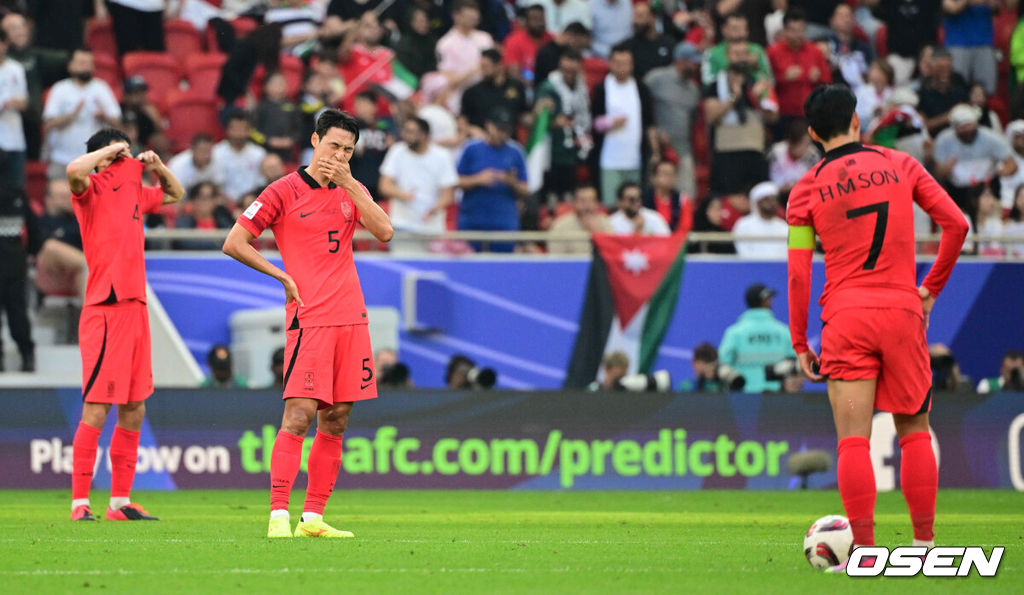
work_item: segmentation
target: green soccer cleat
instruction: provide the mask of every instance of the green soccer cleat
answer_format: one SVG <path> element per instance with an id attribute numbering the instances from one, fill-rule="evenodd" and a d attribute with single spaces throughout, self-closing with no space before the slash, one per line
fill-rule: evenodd
<path id="1" fill-rule="evenodd" d="M 289 518 L 285 517 L 270 518 L 267 536 L 269 538 L 288 538 L 292 537 Z"/>
<path id="2" fill-rule="evenodd" d="M 336 529 L 332 527 L 323 521 L 321 517 L 307 522 L 300 521 L 297 526 L 294 533 L 294 537 L 310 537 L 333 538 L 353 538 L 354 534 L 350 532 Z"/>

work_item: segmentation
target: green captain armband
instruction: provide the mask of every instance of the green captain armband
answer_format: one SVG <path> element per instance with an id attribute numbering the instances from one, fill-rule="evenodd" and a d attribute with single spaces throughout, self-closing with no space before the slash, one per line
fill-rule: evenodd
<path id="1" fill-rule="evenodd" d="M 806 225 L 800 226 L 790 226 L 788 237 L 788 249 L 802 249 L 813 250 L 815 246 L 815 233 L 813 227 Z"/>

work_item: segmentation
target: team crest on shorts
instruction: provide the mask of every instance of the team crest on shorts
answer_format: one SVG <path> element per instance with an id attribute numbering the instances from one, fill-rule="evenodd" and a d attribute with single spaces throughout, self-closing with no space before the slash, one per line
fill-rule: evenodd
<path id="1" fill-rule="evenodd" d="M 314 390 L 314 372 L 306 372 L 304 375 L 304 386 L 306 390 Z"/>
<path id="2" fill-rule="evenodd" d="M 340 206 L 343 214 L 346 220 L 346 221 L 350 221 L 352 216 L 352 203 L 346 201 L 342 201 Z"/>

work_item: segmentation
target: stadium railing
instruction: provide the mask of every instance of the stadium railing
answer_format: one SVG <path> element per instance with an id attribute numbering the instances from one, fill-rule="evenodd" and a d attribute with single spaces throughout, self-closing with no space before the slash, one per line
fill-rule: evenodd
<path id="1" fill-rule="evenodd" d="M 563 242 L 578 242 L 591 239 L 588 232 L 570 232 L 555 234 L 543 231 L 448 231 L 436 234 L 422 234 L 397 231 L 395 239 L 427 241 L 438 240 L 481 244 L 482 252 L 488 252 L 492 243 L 548 244 Z M 227 236 L 229 229 L 208 230 L 155 228 L 147 230 L 146 239 L 154 243 L 192 240 L 223 241 Z M 775 243 L 781 239 L 774 236 L 746 236 L 739 238 L 728 232 L 693 232 L 688 235 L 688 242 L 702 249 L 714 244 L 733 243 L 737 241 Z M 1017 252 L 1024 255 L 1024 235 L 1015 236 L 1005 235 L 976 235 L 968 235 L 965 245 L 965 253 L 974 245 L 996 245 L 1006 249 L 1006 253 L 1010 255 L 1010 248 L 1017 245 Z M 915 237 L 921 256 L 928 256 L 929 252 L 921 252 L 920 247 L 924 245 L 937 245 L 941 238 L 941 234 L 923 234 Z M 355 241 L 376 242 L 368 231 L 358 230 L 353 237 Z M 260 238 L 271 239 L 272 233 L 268 229 Z M 157 244 L 149 249 L 161 249 Z"/>

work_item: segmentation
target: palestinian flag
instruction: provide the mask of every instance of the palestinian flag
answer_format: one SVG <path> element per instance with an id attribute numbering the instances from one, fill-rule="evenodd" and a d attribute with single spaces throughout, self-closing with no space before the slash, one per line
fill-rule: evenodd
<path id="1" fill-rule="evenodd" d="M 551 115 L 549 109 L 545 107 L 540 110 L 537 116 L 526 145 L 526 163 L 528 190 L 532 193 L 538 192 L 543 186 L 545 173 L 550 168 L 551 156 L 551 144 L 549 130 Z"/>
<path id="2" fill-rule="evenodd" d="M 395 99 L 401 101 L 409 98 L 417 91 L 419 84 L 419 79 L 403 64 L 396 59 L 391 61 L 391 77 L 379 86 Z"/>
<path id="3" fill-rule="evenodd" d="M 630 358 L 630 373 L 650 373 L 660 345 L 674 314 L 680 290 L 685 256 L 685 234 L 676 234 L 666 237 L 644 236 L 621 236 L 598 234 L 593 236 L 594 250 L 585 299 L 575 345 L 568 369 L 565 384 L 565 388 L 583 388 L 596 379 L 604 353 L 622 349 Z"/>

